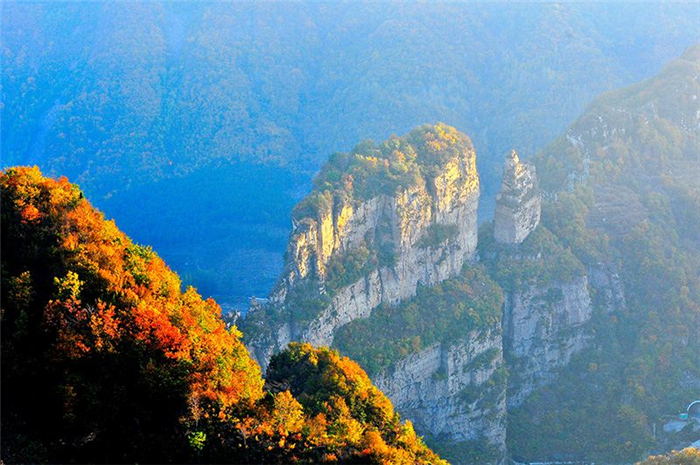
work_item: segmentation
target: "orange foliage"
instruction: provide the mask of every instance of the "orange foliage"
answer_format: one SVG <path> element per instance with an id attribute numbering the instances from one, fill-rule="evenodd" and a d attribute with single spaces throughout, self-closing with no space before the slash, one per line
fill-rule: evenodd
<path id="1" fill-rule="evenodd" d="M 4 232 L 11 238 L 2 245 L 15 241 L 18 245 L 9 253 L 3 248 L 3 258 L 18 265 L 17 271 L 8 268 L 8 283 L 16 283 L 15 287 L 26 281 L 25 287 L 35 284 L 28 277 L 43 276 L 51 293 L 43 291 L 35 303 L 41 306 L 43 334 L 52 338 L 51 360 L 74 361 L 130 348 L 141 351 L 145 368 L 160 359 L 170 360 L 173 368 L 184 367 L 191 396 L 199 396 L 215 404 L 213 408 L 223 410 L 240 401 L 254 402 L 263 396 L 259 367 L 249 357 L 237 330 L 227 330 L 220 316 L 220 309 L 213 300 L 204 300 L 191 288 L 182 293 L 180 279 L 149 249 L 136 245 L 110 221 L 105 221 L 102 214 L 90 206 L 78 188 L 63 178 L 56 180 L 43 177 L 37 168 L 20 167 L 7 170 L 1 177 Z M 26 262 L 38 267 L 30 272 L 22 268 Z M 23 293 L 30 295 L 31 291 L 24 288 Z"/>
<path id="2" fill-rule="evenodd" d="M 3 392 L 13 392 L 18 417 L 37 418 L 37 423 L 27 423 L 31 435 L 38 426 L 54 444 L 86 444 L 82 424 L 92 430 L 101 455 L 111 446 L 114 455 L 85 456 L 58 455 L 30 461 L 94 461 L 109 456 L 116 461 L 152 461 L 170 453 L 174 461 L 186 460 L 187 444 L 200 456 L 205 453 L 208 461 L 247 462 L 273 461 L 277 462 L 371 460 L 375 462 L 441 462 L 424 446 L 409 424 L 402 426 L 390 403 L 357 364 L 330 351 L 296 344 L 272 361 L 270 376 L 292 388 L 264 393 L 260 368 L 249 356 L 236 327 L 226 328 L 219 306 L 211 299 L 203 299 L 192 287 L 182 290 L 180 280 L 150 248 L 137 245 L 87 202 L 78 188 L 64 178 L 54 180 L 43 177 L 37 168 L 12 168 L 1 174 L 3 245 L 3 373 L 12 373 L 8 383 L 3 377 Z M 128 431 L 131 444 L 124 444 L 108 431 L 112 417 L 128 424 L 136 417 L 138 428 L 151 428 L 146 436 L 140 430 Z M 35 387 L 38 396 L 23 398 L 22 390 L 28 385 Z M 59 402 L 42 408 L 32 404 L 36 398 Z M 46 410 L 59 412 L 56 417 L 46 418 Z M 124 457 L 123 450 L 138 451 Z M 73 437 L 66 436 L 77 426 Z"/>
<path id="3" fill-rule="evenodd" d="M 301 403 L 308 417 L 304 428 L 307 447 L 337 451 L 321 457 L 323 461 L 368 460 L 375 463 L 445 463 L 426 447 L 415 433 L 410 423 L 401 424 L 399 416 L 394 411 L 390 401 L 372 383 L 368 376 L 355 362 L 328 349 L 315 349 L 309 344 L 292 343 L 285 351 L 273 357 L 268 370 L 268 382 L 277 382 L 291 386 L 291 392 Z"/>

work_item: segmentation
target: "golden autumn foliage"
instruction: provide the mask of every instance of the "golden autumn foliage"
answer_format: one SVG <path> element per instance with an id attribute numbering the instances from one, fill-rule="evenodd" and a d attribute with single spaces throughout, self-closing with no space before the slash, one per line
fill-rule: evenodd
<path id="1" fill-rule="evenodd" d="M 689 447 L 679 451 L 674 451 L 668 454 L 664 455 L 651 456 L 638 464 L 639 465 L 700 465 L 700 449 L 691 447 Z"/>
<path id="2" fill-rule="evenodd" d="M 49 461 L 54 462 L 273 462 L 366 461 L 389 463 L 441 462 L 418 438 L 409 423 L 402 426 L 391 405 L 356 364 L 329 351 L 296 345 L 279 355 L 267 390 L 258 365 L 250 358 L 236 327 L 227 328 L 221 317 L 221 308 L 211 299 L 203 299 L 191 286 L 183 291 L 181 281 L 150 248 L 137 245 L 88 203 L 78 188 L 63 178 L 56 180 L 43 177 L 37 168 L 11 168 L 1 174 L 2 202 L 2 460 L 9 462 Z M 311 384 L 300 385 L 298 373 L 308 373 Z M 278 375 L 282 369 L 297 375 L 285 380 Z"/>
<path id="3" fill-rule="evenodd" d="M 150 441 L 151 434 L 159 436 L 157 418 L 140 419 L 139 414 L 119 412 L 124 401 L 147 416 L 164 413 L 168 417 L 187 416 L 183 400 L 194 398 L 218 411 L 243 403 L 253 404 L 263 396 L 260 368 L 248 356 L 237 329 L 227 329 L 220 317 L 220 308 L 212 299 L 204 300 L 190 287 L 182 293 L 180 280 L 151 249 L 136 245 L 88 203 L 78 188 L 64 179 L 54 180 L 43 177 L 37 168 L 12 168 L 2 174 L 3 358 L 3 407 L 10 398 L 17 406 L 18 430 L 25 421 L 28 428 L 34 416 L 56 414 L 56 442 L 82 441 L 88 436 L 96 444 L 101 442 L 101 435 L 122 420 L 115 417 L 130 416 L 123 421 L 136 424 L 133 430 L 134 440 Z M 162 391 L 168 391 L 161 404 L 152 402 Z M 20 410 L 27 404 L 29 412 Z"/>
<path id="4" fill-rule="evenodd" d="M 444 463 L 441 459 L 429 450 L 415 433 L 410 422 L 401 423 L 388 398 L 375 387 L 367 375 L 358 364 L 334 351 L 325 348 L 315 349 L 309 344 L 292 343 L 286 350 L 272 358 L 267 375 L 267 383 L 280 389 L 288 389 L 298 400 L 312 420 L 304 427 L 308 429 L 305 447 L 320 448 L 332 450 L 334 458 L 327 459 L 345 461 L 353 459 L 378 463 Z M 337 432 L 342 433 L 333 435 L 327 432 Z"/>
<path id="5" fill-rule="evenodd" d="M 315 218 L 329 210 L 335 198 L 365 201 L 381 195 L 393 195 L 398 191 L 431 182 L 439 173 L 444 172 L 448 164 L 456 160 L 462 160 L 467 164 L 469 171 L 476 173 L 475 157 L 471 140 L 466 135 L 443 123 L 432 125 L 424 125 L 416 128 L 402 137 L 393 136 L 378 145 L 370 141 L 361 142 L 349 153 L 333 153 L 314 179 L 314 188 L 311 194 L 295 206 L 293 216 L 297 219 L 309 217 Z"/>

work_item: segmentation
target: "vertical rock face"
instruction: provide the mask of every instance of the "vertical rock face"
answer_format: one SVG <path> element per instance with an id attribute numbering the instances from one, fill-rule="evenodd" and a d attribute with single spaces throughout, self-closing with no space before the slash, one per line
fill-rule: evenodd
<path id="1" fill-rule="evenodd" d="M 570 357 L 585 347 L 587 340 L 583 325 L 590 320 L 592 312 L 592 303 L 586 275 L 565 283 L 555 283 L 545 287 L 533 287 L 506 294 L 503 325 L 504 333 L 504 345 L 511 375 L 509 381 L 508 408 L 518 407 L 534 389 L 547 383 L 554 377 L 556 369 L 569 363 Z"/>
<path id="2" fill-rule="evenodd" d="M 519 244 L 536 228 L 540 221 L 541 205 L 541 192 L 538 185 L 535 167 L 529 164 L 520 162 L 517 153 L 513 150 L 505 163 L 505 170 L 501 190 L 496 198 L 496 205 L 494 225 L 494 235 L 496 240 L 502 243 Z"/>
<path id="3" fill-rule="evenodd" d="M 626 308 L 627 305 L 623 285 L 620 276 L 612 265 L 600 263 L 597 267 L 589 267 L 588 272 L 591 286 L 596 289 L 596 299 L 598 304 L 608 312 Z"/>
<path id="4" fill-rule="evenodd" d="M 332 257 L 354 250 L 366 243 L 369 235 L 375 243 L 392 249 L 396 262 L 376 270 L 387 283 L 381 290 L 380 302 L 394 302 L 414 294 L 417 283 L 428 285 L 441 281 L 459 272 L 465 260 L 473 256 L 477 243 L 476 211 L 478 206 L 479 186 L 473 152 L 463 159 L 451 161 L 443 172 L 433 179 L 408 188 L 391 197 L 384 195 L 353 205 L 337 199 L 330 199 L 331 207 L 318 218 L 305 218 L 296 224 L 288 248 L 289 259 L 282 281 L 274 290 L 271 299 L 276 303 L 283 304 L 291 287 L 308 277 L 315 278 L 321 283 L 325 281 L 328 263 Z M 435 230 L 451 230 L 450 237 L 432 240 Z M 350 291 L 351 285 L 336 294 Z"/>
<path id="5" fill-rule="evenodd" d="M 418 285 L 432 285 L 459 274 L 465 262 L 474 256 L 477 244 L 477 214 L 479 187 L 475 153 L 467 137 L 444 125 L 420 129 L 428 132 L 424 141 L 415 142 L 414 133 L 408 134 L 417 153 L 416 176 L 406 185 L 395 188 L 392 195 L 385 193 L 366 199 L 359 199 L 342 191 L 326 191 L 313 193 L 316 207 L 315 213 L 297 220 L 289 243 L 284 273 L 270 297 L 272 311 L 284 316 L 284 310 L 292 301 L 289 294 L 305 285 L 311 289 L 306 294 L 315 294 L 328 301 L 314 317 L 306 321 L 293 317 L 276 318 L 276 322 L 248 343 L 254 355 L 264 368 L 271 355 L 293 341 L 304 341 L 319 345 L 332 345 L 335 330 L 356 319 L 368 317 L 373 309 L 383 303 L 393 304 L 415 295 Z M 357 250 L 370 250 L 362 271 L 355 277 L 345 268 L 342 276 L 333 275 L 331 263 L 357 254 Z M 421 159 L 421 150 L 429 150 L 438 161 Z M 352 183 L 353 177 L 348 175 L 346 183 Z M 378 158 L 367 157 L 374 164 Z M 402 147 L 408 153 L 415 149 Z M 421 149 L 422 142 L 429 148 Z"/>
<path id="6" fill-rule="evenodd" d="M 373 377 L 373 381 L 391 400 L 399 412 L 414 423 L 417 431 L 437 441 L 456 444 L 467 441 L 472 448 L 475 443 L 479 443 L 496 451 L 496 460 L 500 461 L 505 455 L 506 378 L 503 363 L 501 329 L 496 327 L 486 331 L 470 331 L 462 340 L 447 347 L 438 343 L 404 359 Z"/>

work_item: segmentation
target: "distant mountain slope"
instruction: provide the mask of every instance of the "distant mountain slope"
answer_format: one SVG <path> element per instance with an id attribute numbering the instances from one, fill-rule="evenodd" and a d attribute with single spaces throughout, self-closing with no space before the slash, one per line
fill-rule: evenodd
<path id="1" fill-rule="evenodd" d="M 314 169 L 326 154 L 348 148 L 362 138 L 383 138 L 425 122 L 443 120 L 472 134 L 491 165 L 513 144 L 526 153 L 547 141 L 598 92 L 647 76 L 692 40 L 696 32 L 691 19 L 697 5 L 587 5 L 565 4 L 477 5 L 445 4 L 440 5 L 351 3 L 331 5 L 233 4 L 176 4 L 144 2 L 90 4 L 35 2 L 5 4 L 3 36 L 3 122 L 5 163 L 40 162 L 44 168 L 64 172 L 102 195 L 139 180 L 185 173 L 219 159 L 283 163 Z M 630 17 L 636 18 L 635 27 L 628 27 Z"/>
<path id="2" fill-rule="evenodd" d="M 2 418 L 1 459 L 3 463 L 84 463 L 165 462 L 288 463 L 296 462 L 445 463 L 425 446 L 409 423 L 402 423 L 388 400 L 355 363 L 327 349 L 315 349 L 308 345 L 293 345 L 272 360 L 265 386 L 258 365 L 250 358 L 235 327 L 227 328 L 220 316 L 220 307 L 211 299 L 203 300 L 191 286 L 182 292 L 180 280 L 149 247 L 138 246 L 85 200 L 82 192 L 64 178 L 57 180 L 43 177 L 38 169 L 19 167 L 0 172 L 2 227 L 2 287 L 1 306 Z"/>
<path id="3" fill-rule="evenodd" d="M 279 271 L 285 241 L 277 231 L 288 228 L 288 213 L 307 188 L 312 174 L 330 153 L 348 149 L 364 137 L 381 140 L 427 122 L 444 121 L 470 134 L 479 152 L 484 198 L 492 198 L 499 183 L 501 154 L 515 146 L 525 158 L 550 140 L 598 93 L 647 77 L 696 38 L 697 3 L 481 3 L 343 2 L 337 3 L 211 2 L 5 2 L 2 7 L 2 164 L 36 164 L 51 175 L 67 175 L 81 185 L 90 199 L 139 241 L 151 244 L 207 295 L 215 295 L 223 303 L 243 303 L 251 294 L 266 294 Z M 207 208 L 198 208 L 157 181 L 178 176 L 182 190 Z M 192 216 L 211 222 L 225 218 L 226 227 L 199 229 Z M 195 235 L 204 239 L 196 249 L 182 238 Z M 249 199 L 244 205 L 237 201 L 237 194 Z M 250 169 L 250 164 L 266 164 L 265 168 Z M 269 214 L 271 203 L 281 211 Z M 177 215 L 163 215 L 163 206 Z"/>
<path id="4" fill-rule="evenodd" d="M 664 188 L 675 184 L 693 190 L 698 190 L 698 147 L 700 143 L 700 116 L 697 112 L 700 102 L 700 91 L 697 74 L 700 69 L 700 44 L 687 49 L 683 55 L 667 64 L 656 76 L 626 88 L 605 94 L 593 102 L 582 116 L 562 136 L 536 158 L 546 174 L 543 178 L 544 185 L 551 189 L 562 188 L 565 180 L 567 188 L 586 183 L 632 182 L 637 175 L 665 178 Z"/>
<path id="5" fill-rule="evenodd" d="M 700 391 L 700 269 L 700 45 L 694 45 L 654 77 L 633 86 L 603 95 L 557 140 L 535 158 L 541 178 L 550 196 L 543 208 L 543 221 L 588 268 L 608 268 L 619 273 L 626 299 L 612 304 L 605 296 L 597 295 L 593 323 L 593 345 L 560 374 L 557 382 L 536 393 L 519 409 L 512 412 L 509 421 L 509 449 L 519 459 L 579 459 L 617 462 L 641 459 L 645 451 L 682 446 L 683 436 L 666 435 L 660 428 L 670 416 L 683 409 Z"/>

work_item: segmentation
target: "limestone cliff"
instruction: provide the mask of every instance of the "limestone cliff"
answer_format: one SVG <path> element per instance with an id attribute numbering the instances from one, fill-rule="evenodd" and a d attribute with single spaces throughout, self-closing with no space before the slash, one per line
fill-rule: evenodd
<path id="1" fill-rule="evenodd" d="M 489 450 L 491 455 L 483 460 L 501 461 L 505 456 L 506 377 L 502 351 L 502 342 L 500 324 L 490 329 L 469 332 L 461 339 L 451 344 L 436 343 L 418 353 L 409 356 L 373 377 L 373 381 L 392 401 L 398 411 L 411 420 L 419 433 L 426 435 L 438 450 L 442 447 L 450 450 L 445 456 L 454 460 L 460 455 L 459 448 Z"/>
<path id="2" fill-rule="evenodd" d="M 594 304 L 608 312 L 619 311 L 627 308 L 625 293 L 623 284 L 619 275 L 614 266 L 610 264 L 599 263 L 596 267 L 588 267 L 588 274 L 590 283 L 595 292 Z"/>
<path id="3" fill-rule="evenodd" d="M 586 346 L 587 338 L 584 324 L 589 321 L 592 313 L 592 304 L 588 283 L 588 279 L 585 275 L 566 282 L 555 282 L 546 286 L 530 286 L 505 294 L 503 327 L 504 335 L 504 348 L 511 374 L 508 393 L 508 408 L 517 407 L 534 389 L 551 381 L 556 374 L 557 369 L 568 364 L 571 356 L 579 352 Z"/>
<path id="4" fill-rule="evenodd" d="M 496 240 L 503 243 L 519 244 L 536 228 L 540 220 L 542 195 L 538 185 L 535 166 L 521 162 L 514 149 L 506 160 L 504 176 L 501 189 L 496 198 L 496 206 L 494 224 L 494 232 Z"/>
<path id="5" fill-rule="evenodd" d="M 544 214 L 545 224 L 584 264 L 596 317 L 591 321 L 589 346 L 557 378 L 524 401 L 517 409 L 509 408 L 509 450 L 524 462 L 552 458 L 601 463 L 631 463 L 648 451 L 666 448 L 660 428 L 666 415 L 680 410 L 684 399 L 694 398 L 699 389 L 692 376 L 700 370 L 700 328 L 697 310 L 700 293 L 689 291 L 697 281 L 697 265 L 688 268 L 686 263 L 700 263 L 699 245 L 700 139 L 700 45 L 695 45 L 667 66 L 655 77 L 599 97 L 566 131 L 535 158 L 542 184 L 548 191 Z"/>
<path id="6" fill-rule="evenodd" d="M 474 256 L 477 243 L 477 210 L 479 194 L 479 182 L 474 151 L 467 137 L 444 125 L 421 127 L 403 138 L 392 138 L 376 149 L 352 152 L 341 168 L 338 182 L 329 181 L 335 173 L 328 168 L 317 179 L 317 188 L 302 205 L 310 206 L 295 218 L 283 275 L 270 297 L 270 304 L 262 310 L 273 316 L 263 321 L 264 326 L 248 344 L 263 367 L 273 352 L 283 349 L 291 341 L 307 341 L 317 345 L 331 345 L 336 329 L 356 319 L 368 317 L 374 308 L 383 303 L 393 304 L 415 295 L 418 285 L 432 285 L 459 274 L 465 262 Z M 247 320 L 254 325 L 257 310 Z M 314 312 L 307 310 L 315 305 Z"/>

